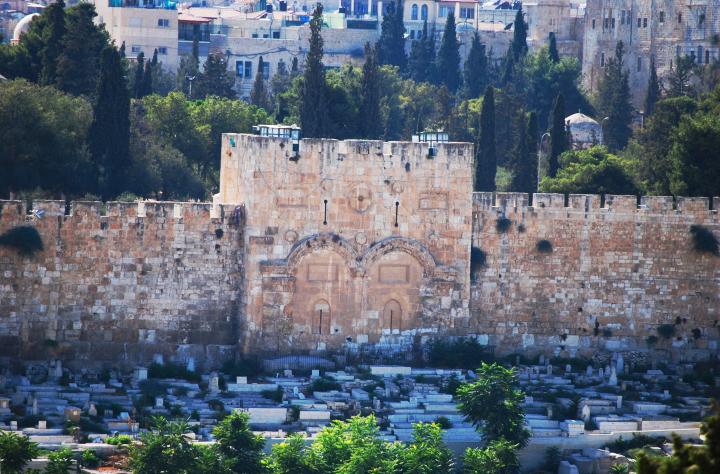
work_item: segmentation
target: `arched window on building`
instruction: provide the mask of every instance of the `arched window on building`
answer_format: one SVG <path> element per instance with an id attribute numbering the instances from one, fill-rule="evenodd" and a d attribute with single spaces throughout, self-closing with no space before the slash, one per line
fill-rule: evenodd
<path id="1" fill-rule="evenodd" d="M 418 6 L 417 4 L 413 4 L 411 8 L 411 20 L 417 20 L 418 18 Z"/>
<path id="2" fill-rule="evenodd" d="M 325 335 L 330 334 L 331 308 L 328 302 L 324 300 L 319 300 L 313 305 L 312 326 L 312 334 L 317 335 Z"/>
<path id="3" fill-rule="evenodd" d="M 421 8 L 421 20 L 427 20 L 428 18 L 428 9 L 427 5 L 422 5 Z"/>
<path id="4" fill-rule="evenodd" d="M 402 309 L 399 303 L 395 300 L 389 300 L 385 305 L 383 311 L 383 329 L 391 329 L 392 332 L 399 331 L 402 329 Z"/>

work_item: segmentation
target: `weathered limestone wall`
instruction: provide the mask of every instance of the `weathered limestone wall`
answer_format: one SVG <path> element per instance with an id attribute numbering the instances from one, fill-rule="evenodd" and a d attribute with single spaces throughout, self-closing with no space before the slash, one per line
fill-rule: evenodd
<path id="1" fill-rule="evenodd" d="M 215 197 L 217 203 L 246 205 L 246 243 L 245 283 L 247 326 L 246 350 L 293 351 L 335 349 L 359 343 L 376 343 L 389 349 L 402 350 L 424 335 L 456 331 L 467 326 L 469 295 L 469 258 L 471 231 L 472 144 L 440 143 L 435 157 L 429 157 L 428 143 L 319 140 L 303 139 L 296 160 L 290 140 L 239 134 L 223 135 L 220 194 Z"/>
<path id="2" fill-rule="evenodd" d="M 106 213 L 102 214 L 100 202 L 73 202 L 68 216 L 63 201 L 36 201 L 32 207 L 45 213 L 41 219 L 28 217 L 24 203 L 17 201 L 0 201 L 0 233 L 18 225 L 34 225 L 42 236 L 45 251 L 30 258 L 19 256 L 12 248 L 0 247 L 0 356 L 20 357 L 26 360 L 60 357 L 82 366 L 98 362 L 119 364 L 151 361 L 155 353 L 181 361 L 193 356 L 198 363 L 213 363 L 234 353 L 241 329 L 239 283 L 242 278 L 242 226 L 227 224 L 233 208 L 218 209 L 225 218 L 211 218 L 212 204 L 180 203 L 107 203 Z"/>
<path id="3" fill-rule="evenodd" d="M 638 208 L 636 196 L 607 196 L 601 209 L 599 196 L 571 195 L 566 208 L 564 195 L 534 194 L 533 206 L 527 206 L 528 195 L 511 193 L 474 193 L 473 198 L 473 245 L 487 253 L 486 264 L 474 274 L 471 306 L 472 322 L 482 342 L 496 347 L 498 352 L 554 352 L 591 354 L 598 350 L 647 350 L 646 336 L 656 334 L 658 325 L 676 323 L 676 336 L 670 341 L 660 337 L 655 349 L 685 349 L 689 354 L 716 353 L 720 312 L 720 258 L 694 251 L 689 229 L 692 224 L 701 224 L 720 235 L 720 220 L 716 211 L 711 211 L 706 198 L 643 197 Z M 513 222 L 506 234 L 497 231 L 496 221 L 503 216 Z M 552 244 L 552 253 L 540 253 L 535 246 L 543 238 Z M 699 338 L 692 334 L 695 328 L 700 329 Z M 720 198 L 715 198 L 714 209 L 720 205 Z"/>

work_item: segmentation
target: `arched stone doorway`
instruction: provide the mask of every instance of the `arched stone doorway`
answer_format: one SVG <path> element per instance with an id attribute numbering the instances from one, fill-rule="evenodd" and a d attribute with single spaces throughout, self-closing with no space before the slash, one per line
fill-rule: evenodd
<path id="1" fill-rule="evenodd" d="M 389 329 L 393 334 L 398 333 L 402 330 L 402 308 L 399 302 L 392 298 L 391 300 L 387 301 L 383 309 L 382 316 L 382 329 Z"/>

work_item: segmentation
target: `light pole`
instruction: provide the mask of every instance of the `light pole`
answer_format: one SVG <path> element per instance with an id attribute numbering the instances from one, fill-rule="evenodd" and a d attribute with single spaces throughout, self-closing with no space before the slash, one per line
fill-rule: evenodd
<path id="1" fill-rule="evenodd" d="M 537 176 L 537 186 L 539 190 L 539 186 L 541 179 L 541 158 L 546 152 L 547 145 L 545 145 L 546 141 L 550 138 L 550 133 L 546 132 L 541 137 L 540 142 L 540 146 L 538 152 Z"/>
<path id="2" fill-rule="evenodd" d="M 605 122 L 609 120 L 609 117 L 604 117 L 601 121 L 600 123 L 602 135 L 602 141 L 601 139 L 602 144 L 606 145 L 606 137 L 605 126 Z"/>
<path id="3" fill-rule="evenodd" d="M 186 79 L 189 83 L 189 98 L 192 98 L 192 84 L 195 79 L 196 79 L 197 75 L 193 76 L 186 75 L 185 77 Z"/>

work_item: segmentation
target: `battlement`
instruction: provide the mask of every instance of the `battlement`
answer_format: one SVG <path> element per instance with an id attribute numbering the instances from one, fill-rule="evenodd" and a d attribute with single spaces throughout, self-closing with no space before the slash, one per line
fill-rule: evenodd
<path id="1" fill-rule="evenodd" d="M 568 217 L 578 214 L 595 214 L 600 215 L 609 214 L 647 216 L 653 215 L 672 216 L 686 216 L 708 221 L 719 222 L 718 211 L 720 204 L 720 197 L 709 198 L 705 197 L 644 196 L 624 195 L 601 195 L 538 193 L 532 194 L 532 204 L 530 204 L 529 195 L 525 193 L 487 192 L 474 192 L 473 197 L 474 210 L 493 210 L 503 214 L 510 210 L 517 213 L 535 212 L 534 213 L 559 211 L 566 212 Z"/>

